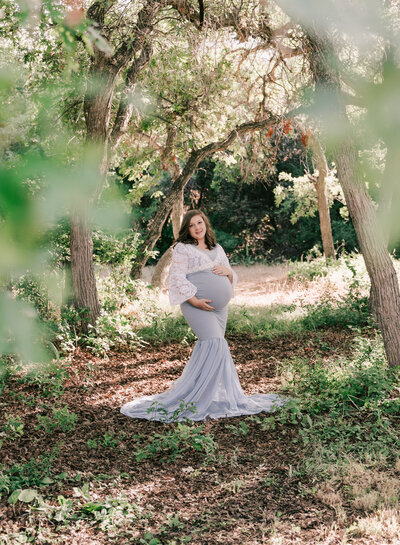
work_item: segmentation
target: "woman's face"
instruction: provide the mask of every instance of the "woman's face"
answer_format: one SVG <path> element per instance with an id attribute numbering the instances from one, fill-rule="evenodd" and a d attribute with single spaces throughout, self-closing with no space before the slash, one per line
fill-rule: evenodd
<path id="1" fill-rule="evenodd" d="M 203 219 L 200 215 L 195 215 L 191 220 L 189 226 L 189 232 L 192 238 L 198 241 L 204 240 L 204 238 L 206 234 L 206 227 L 205 223 Z"/>

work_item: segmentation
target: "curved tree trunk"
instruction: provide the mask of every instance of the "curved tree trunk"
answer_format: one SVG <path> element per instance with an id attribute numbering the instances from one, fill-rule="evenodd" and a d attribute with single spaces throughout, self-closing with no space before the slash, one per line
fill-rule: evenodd
<path id="1" fill-rule="evenodd" d="M 346 130 L 346 135 L 339 144 L 334 147 L 334 156 L 338 171 L 338 175 L 357 236 L 370 279 L 373 296 L 372 304 L 382 333 L 386 355 L 390 366 L 400 365 L 400 293 L 398 279 L 392 261 L 388 252 L 384 233 L 378 221 L 375 207 L 368 193 L 359 171 L 357 150 L 352 135 L 352 129 L 346 113 L 341 94 L 339 75 L 332 67 L 332 60 L 334 53 L 329 38 L 309 33 L 308 38 L 308 48 L 310 64 L 316 83 L 330 88 L 337 100 L 332 105 Z"/>
<path id="2" fill-rule="evenodd" d="M 318 171 L 318 176 L 315 185 L 317 196 L 318 207 L 321 235 L 324 254 L 325 258 L 335 257 L 335 252 L 332 235 L 331 220 L 330 215 L 326 178 L 328 174 L 328 167 L 326 157 L 319 139 L 313 134 L 310 139 L 310 147 L 312 149 Z"/>
<path id="3" fill-rule="evenodd" d="M 269 119 L 245 123 L 232 130 L 224 140 L 211 143 L 197 150 L 192 151 L 181 173 L 174 182 L 169 193 L 159 207 L 155 216 L 148 227 L 147 236 L 144 241 L 140 252 L 131 269 L 131 278 L 136 279 L 141 278 L 143 269 L 147 261 L 149 253 L 154 247 L 161 234 L 163 226 L 171 211 L 174 203 L 178 201 L 183 190 L 198 166 L 203 159 L 217 151 L 221 151 L 226 149 L 242 134 L 268 128 L 276 124 L 277 120 L 272 115 Z"/>
<path id="4" fill-rule="evenodd" d="M 173 247 L 171 246 L 161 257 L 157 263 L 152 278 L 151 282 L 152 286 L 160 288 L 164 287 L 166 284 L 170 266 L 172 261 L 172 255 Z"/>
<path id="5" fill-rule="evenodd" d="M 172 259 L 172 246 L 161 257 L 157 263 L 152 278 L 152 285 L 156 287 L 163 287 L 166 283 L 167 277 Z M 184 208 L 184 190 L 182 189 L 179 200 L 175 202 L 172 208 L 171 215 L 172 226 L 174 239 L 176 240 L 179 234 L 180 226 L 182 221 Z"/>

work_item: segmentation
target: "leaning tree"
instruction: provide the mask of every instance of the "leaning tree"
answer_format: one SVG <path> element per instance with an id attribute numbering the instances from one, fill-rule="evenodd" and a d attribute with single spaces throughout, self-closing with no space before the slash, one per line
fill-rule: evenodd
<path id="1" fill-rule="evenodd" d="M 389 50 L 398 48 L 397 30 L 400 26 L 400 21 L 391 10 L 391 2 L 366 1 L 357 9 L 339 0 L 328 2 L 321 12 L 312 2 L 305 2 L 301 11 L 287 0 L 276 0 L 297 25 L 297 34 L 289 38 L 299 44 L 308 63 L 314 92 L 307 97 L 308 114 L 321 123 L 327 143 L 337 166 L 338 175 L 357 236 L 371 282 L 371 306 L 380 326 L 389 366 L 400 365 L 400 296 L 398 279 L 390 256 L 387 249 L 387 238 L 378 219 L 376 205 L 368 192 L 367 181 L 374 182 L 361 166 L 360 153 L 366 140 L 379 146 L 382 141 L 386 144 L 387 156 L 386 168 L 393 174 L 391 137 L 397 142 L 399 130 L 397 118 L 386 115 L 387 126 L 382 139 L 382 123 L 377 125 L 374 110 L 382 111 L 382 101 L 398 91 L 398 79 L 399 67 L 393 64 L 393 57 L 387 55 Z M 391 187 L 395 180 L 391 179 L 387 186 Z"/>
<path id="2" fill-rule="evenodd" d="M 220 27 L 235 29 L 237 36 L 243 41 L 250 37 L 253 31 L 253 18 L 248 14 L 267 14 L 264 6 L 253 0 L 237 6 L 235 2 L 210 2 L 206 9 L 202 1 L 195 5 L 191 1 L 179 0 L 148 0 L 141 3 L 127 3 L 116 0 L 91 2 L 87 12 L 87 17 L 92 33 L 96 38 L 93 43 L 87 71 L 87 88 L 83 101 L 87 141 L 97 143 L 103 151 L 99 166 L 99 183 L 91 198 L 77 206 L 71 213 L 71 265 L 76 304 L 89 310 L 89 322 L 94 324 L 99 313 L 99 306 L 94 272 L 92 239 L 89 210 L 102 191 L 110 160 L 125 135 L 134 111 L 135 99 L 134 95 L 139 76 L 150 60 L 154 36 L 158 32 L 165 36 L 175 32 L 179 34 L 186 23 L 192 25 L 202 32 Z M 264 17 L 264 29 L 268 34 L 268 24 Z M 174 201 L 171 197 L 167 202 Z"/>

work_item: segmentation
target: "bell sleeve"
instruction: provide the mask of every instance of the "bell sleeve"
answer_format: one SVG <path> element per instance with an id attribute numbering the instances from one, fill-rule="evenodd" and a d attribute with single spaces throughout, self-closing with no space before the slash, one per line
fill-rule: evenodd
<path id="1" fill-rule="evenodd" d="M 169 274 L 169 280 L 168 284 L 169 288 L 169 299 L 171 305 L 177 305 L 182 303 L 194 296 L 196 294 L 197 290 L 196 286 L 187 280 L 186 275 L 188 271 L 188 261 L 189 259 L 187 250 L 184 244 L 178 242 L 173 251 L 172 261 Z"/>
<path id="2" fill-rule="evenodd" d="M 220 245 L 221 259 L 221 264 L 227 267 L 231 270 L 233 278 L 232 286 L 234 289 L 237 283 L 237 275 L 235 271 L 232 268 L 229 263 L 228 257 L 227 257 L 225 252 L 223 248 Z"/>

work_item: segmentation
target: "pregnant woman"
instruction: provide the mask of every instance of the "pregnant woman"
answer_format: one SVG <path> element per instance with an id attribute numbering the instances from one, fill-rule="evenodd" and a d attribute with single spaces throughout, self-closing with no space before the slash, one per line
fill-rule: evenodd
<path id="1" fill-rule="evenodd" d="M 243 392 L 224 336 L 225 332 L 229 302 L 233 295 L 233 287 L 236 282 L 236 276 L 223 249 L 216 241 L 215 235 L 206 216 L 200 210 L 191 210 L 184 216 L 178 238 L 174 248 L 169 280 L 169 296 L 172 305 L 179 304 L 186 320 L 198 338 L 189 361 L 179 379 L 175 381 L 169 390 L 161 394 L 142 397 L 128 403 L 120 409 L 123 414 L 130 417 L 165 421 L 189 419 L 196 420 L 254 414 L 264 411 L 271 411 L 283 404 L 284 400 L 275 394 L 261 394 L 246 396 Z"/>

